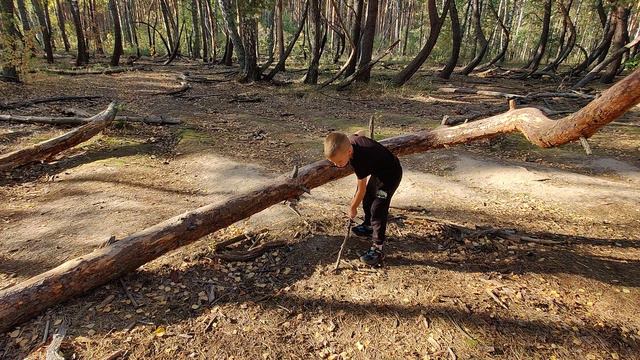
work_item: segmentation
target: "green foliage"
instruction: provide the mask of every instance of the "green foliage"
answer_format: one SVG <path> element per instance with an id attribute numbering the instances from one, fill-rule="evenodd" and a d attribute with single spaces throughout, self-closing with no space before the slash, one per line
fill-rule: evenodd
<path id="1" fill-rule="evenodd" d="M 638 55 L 634 58 L 630 59 L 626 61 L 625 66 L 627 68 L 631 70 L 633 70 L 637 69 L 640 65 L 640 55 Z"/>
<path id="2" fill-rule="evenodd" d="M 273 8 L 275 5 L 275 0 L 238 0 L 238 5 L 239 13 L 243 16 L 247 18 L 254 17 L 258 17 L 262 12 L 262 10 Z"/>
<path id="3" fill-rule="evenodd" d="M 27 73 L 30 66 L 31 60 L 33 53 L 32 49 L 36 49 L 38 45 L 36 42 L 36 35 L 38 32 L 35 28 L 29 31 L 24 33 L 24 45 L 20 38 L 10 36 L 9 34 L 4 33 L 0 33 L 0 55 L 0 67 L 7 65 L 11 65 L 15 67 L 18 73 L 24 74 Z"/>

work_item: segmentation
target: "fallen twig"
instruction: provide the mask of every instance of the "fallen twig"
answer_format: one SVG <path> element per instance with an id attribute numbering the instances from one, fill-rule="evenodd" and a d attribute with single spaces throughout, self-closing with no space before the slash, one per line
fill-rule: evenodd
<path id="1" fill-rule="evenodd" d="M 117 350 L 103 358 L 102 360 L 114 360 L 120 357 L 123 357 L 127 352 L 127 351 L 120 349 L 121 350 Z"/>
<path id="2" fill-rule="evenodd" d="M 334 271 L 337 271 L 339 267 L 342 255 L 343 252 L 346 244 L 350 236 L 352 224 L 353 224 L 353 220 L 349 217 L 347 224 L 345 237 L 344 238 L 339 251 L 338 254 L 334 269 Z"/>
<path id="3" fill-rule="evenodd" d="M 122 286 L 124 291 L 126 295 L 129 299 L 134 307 L 139 307 L 139 305 L 132 295 L 129 291 L 126 284 L 123 279 L 120 279 L 121 286 Z"/>
<path id="4" fill-rule="evenodd" d="M 247 261 L 252 260 L 262 255 L 267 251 L 273 248 L 284 246 L 288 243 L 283 240 L 277 240 L 267 243 L 265 243 L 253 249 L 243 252 L 229 252 L 214 254 L 217 258 L 228 261 Z"/>
<path id="5" fill-rule="evenodd" d="M 68 319 L 64 318 L 57 332 L 53 336 L 53 338 L 50 344 L 47 348 L 46 353 L 46 360 L 64 360 L 64 357 L 59 354 L 58 352 L 64 338 L 68 329 Z"/>
<path id="6" fill-rule="evenodd" d="M 505 309 L 508 309 L 508 306 L 500 299 L 494 293 L 492 288 L 489 288 L 485 289 L 485 291 L 495 302 Z"/>

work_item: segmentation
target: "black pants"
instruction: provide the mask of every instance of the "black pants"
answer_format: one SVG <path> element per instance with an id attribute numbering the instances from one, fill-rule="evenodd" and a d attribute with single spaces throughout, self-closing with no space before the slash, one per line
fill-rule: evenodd
<path id="1" fill-rule="evenodd" d="M 399 185 L 402 177 L 402 170 L 394 177 L 394 181 L 385 184 L 376 177 L 372 175 L 368 181 L 365 194 L 363 201 L 363 208 L 365 215 L 364 224 L 372 226 L 373 230 L 372 240 L 377 245 L 381 245 L 384 243 L 390 203 L 392 197 Z"/>

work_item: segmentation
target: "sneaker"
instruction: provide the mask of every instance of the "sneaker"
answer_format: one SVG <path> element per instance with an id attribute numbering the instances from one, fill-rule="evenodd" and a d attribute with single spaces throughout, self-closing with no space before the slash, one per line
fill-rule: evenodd
<path id="1" fill-rule="evenodd" d="M 371 248 L 364 254 L 360 257 L 360 260 L 364 263 L 371 266 L 376 266 L 381 264 L 384 258 L 384 252 L 376 248 Z"/>
<path id="2" fill-rule="evenodd" d="M 364 224 L 357 225 L 359 226 L 352 227 L 352 231 L 355 235 L 363 237 L 369 237 L 371 236 L 373 232 L 372 227 L 363 223 Z"/>

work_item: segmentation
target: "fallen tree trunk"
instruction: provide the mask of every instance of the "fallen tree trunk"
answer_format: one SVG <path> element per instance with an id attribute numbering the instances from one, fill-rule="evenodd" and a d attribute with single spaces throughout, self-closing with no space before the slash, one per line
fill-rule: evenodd
<path id="1" fill-rule="evenodd" d="M 17 284 L 0 292 L 0 332 L 7 331 L 10 327 L 39 313 L 50 306 L 66 300 L 109 282 L 168 252 L 191 243 L 204 236 L 219 230 L 284 200 L 300 196 L 305 190 L 317 187 L 351 173 L 351 169 L 334 167 L 325 159 L 300 168 L 296 177 L 282 176 L 267 184 L 218 202 L 187 212 L 131 235 L 103 248 L 97 249 L 91 253 L 68 261 L 55 268 Z M 398 156 L 411 154 L 519 131 L 533 144 L 546 148 L 560 145 L 594 134 L 598 129 L 622 115 L 628 109 L 640 101 L 640 69 L 638 69 L 577 112 L 559 120 L 552 120 L 543 115 L 540 110 L 531 108 L 515 109 L 499 115 L 454 127 L 445 127 L 387 139 L 380 142 Z"/>
<path id="2" fill-rule="evenodd" d="M 62 135 L 34 145 L 6 154 L 0 156 L 0 171 L 7 170 L 36 161 L 48 159 L 57 154 L 63 151 L 87 140 L 99 133 L 112 122 L 117 111 L 115 103 L 111 103 L 107 109 L 89 119 L 90 122 L 82 126 Z"/>
<path id="3" fill-rule="evenodd" d="M 101 75 L 99 74 L 108 75 L 115 74 L 125 72 L 142 70 L 146 69 L 146 66 L 140 65 L 139 66 L 125 67 L 108 68 L 103 70 L 76 70 L 54 69 L 43 69 L 43 71 L 53 74 L 62 75 L 76 76 L 83 75 Z"/>
<path id="4" fill-rule="evenodd" d="M 90 100 L 99 98 L 103 97 L 100 95 L 91 95 L 87 96 L 57 96 L 53 97 L 36 99 L 21 101 L 0 104 L 0 110 L 4 110 L 13 109 L 44 103 L 65 101 L 86 100 Z"/>
<path id="5" fill-rule="evenodd" d="M 566 98 L 589 99 L 595 99 L 594 95 L 585 94 L 577 92 L 565 92 L 563 93 L 547 92 L 532 93 L 524 95 L 485 90 L 481 90 L 470 88 L 460 88 L 442 87 L 437 90 L 438 92 L 456 94 L 474 94 L 495 97 L 503 97 L 509 99 L 536 100 L 534 99 L 561 97 Z"/>
<path id="6" fill-rule="evenodd" d="M 0 114 L 0 121 L 16 122 L 21 123 L 33 123 L 59 125 L 82 125 L 91 121 L 91 118 L 79 117 L 49 117 L 31 116 L 9 115 L 4 115 Z M 116 121 L 131 122 L 137 122 L 162 125 L 167 124 L 180 124 L 180 120 L 163 116 L 117 116 L 113 119 Z"/>

